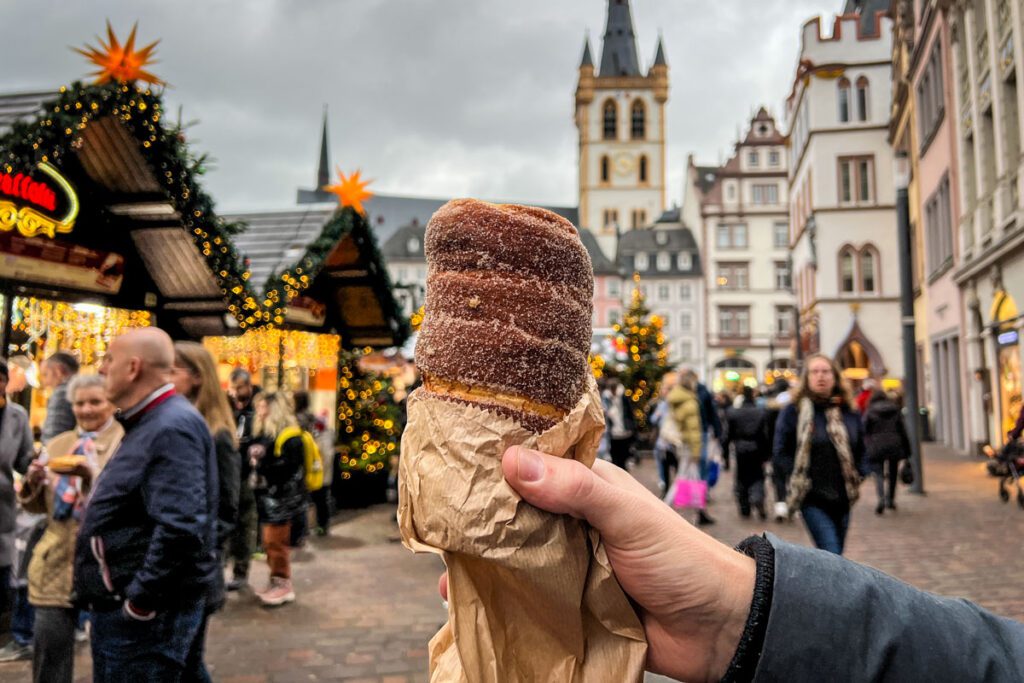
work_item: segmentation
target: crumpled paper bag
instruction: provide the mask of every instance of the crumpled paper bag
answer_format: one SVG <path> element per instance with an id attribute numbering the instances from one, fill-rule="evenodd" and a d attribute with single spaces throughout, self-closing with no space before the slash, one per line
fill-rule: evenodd
<path id="1" fill-rule="evenodd" d="M 408 420 L 401 447 L 398 518 L 404 544 L 413 551 L 440 553 L 449 572 L 449 620 L 429 643 L 431 682 L 512 683 L 641 682 L 647 646 L 641 623 L 614 576 L 599 535 L 583 521 L 542 511 L 523 501 L 503 479 L 501 457 L 506 448 L 517 444 L 592 465 L 605 421 L 596 385 L 591 377 L 588 391 L 566 419 L 541 435 L 533 434 L 513 421 L 472 406 L 431 398 L 419 389 L 408 398 Z"/>

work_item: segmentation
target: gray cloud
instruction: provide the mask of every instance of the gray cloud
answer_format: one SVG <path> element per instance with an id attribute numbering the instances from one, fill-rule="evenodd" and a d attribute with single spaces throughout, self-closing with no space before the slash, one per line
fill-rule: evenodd
<path id="1" fill-rule="evenodd" d="M 223 209 L 232 210 L 284 207 L 292 203 L 296 187 L 313 184 L 322 105 L 329 105 L 332 160 L 346 169 L 361 168 L 378 192 L 433 196 L 463 195 L 570 205 L 576 202 L 576 133 L 572 118 L 576 70 L 587 28 L 598 56 L 606 3 L 602 0 L 181 0 L 174 2 L 107 0 L 76 2 L 7 0 L 0 4 L 0 25 L 26 29 L 5 31 L 6 67 L 0 73 L 0 90 L 13 91 L 52 87 L 86 76 L 91 69 L 67 47 L 94 41 L 108 17 L 122 39 L 137 19 L 140 42 L 161 38 L 155 71 L 172 85 L 164 96 L 173 116 L 180 105 L 186 118 L 201 121 L 189 131 L 191 141 L 218 161 L 204 182 Z M 795 65 L 801 22 L 814 15 L 839 10 L 839 0 L 632 0 L 642 64 L 651 63 L 658 33 L 663 33 L 672 75 L 667 127 L 670 197 L 679 200 L 686 155 L 692 151 L 703 161 L 715 162 L 730 149 L 738 128 L 760 103 L 779 113 Z"/>

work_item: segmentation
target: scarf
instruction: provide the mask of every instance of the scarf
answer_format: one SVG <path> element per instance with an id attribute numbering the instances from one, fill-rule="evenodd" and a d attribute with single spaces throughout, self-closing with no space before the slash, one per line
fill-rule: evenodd
<path id="1" fill-rule="evenodd" d="M 54 490 L 54 506 L 52 515 L 54 520 L 59 521 L 67 520 L 73 516 L 76 521 L 80 521 L 84 507 L 84 498 L 82 494 L 82 483 L 80 477 L 65 474 L 60 476 Z M 86 457 L 90 467 L 96 468 L 97 456 L 95 441 L 97 434 L 93 432 L 83 432 L 71 452 L 72 455 L 82 455 Z"/>
<path id="2" fill-rule="evenodd" d="M 794 469 L 789 484 L 790 490 L 787 502 L 791 518 L 811 488 L 812 483 L 809 474 L 815 410 L 814 402 L 808 397 L 801 399 L 798 408 L 797 437 L 797 448 Z M 830 404 L 825 410 L 826 420 L 826 431 L 837 452 L 849 502 L 851 506 L 858 500 L 860 479 L 856 470 L 849 442 L 849 436 L 843 419 L 842 410 L 839 405 Z"/>

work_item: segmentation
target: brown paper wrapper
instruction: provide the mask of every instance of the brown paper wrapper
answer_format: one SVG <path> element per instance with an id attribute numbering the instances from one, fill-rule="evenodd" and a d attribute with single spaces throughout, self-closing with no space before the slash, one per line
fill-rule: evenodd
<path id="1" fill-rule="evenodd" d="M 596 385 L 591 378 L 588 390 L 566 420 L 538 436 L 512 421 L 476 407 L 439 400 L 416 390 L 408 399 L 408 421 L 401 445 L 398 518 L 404 544 L 414 551 L 440 553 L 449 572 L 449 620 L 430 642 L 431 682 L 512 683 L 541 681 L 555 683 L 641 682 L 647 647 L 641 623 L 613 574 L 599 535 L 583 521 L 542 511 L 524 502 L 504 480 L 500 459 L 506 448 L 517 444 L 592 465 L 605 421 Z"/>

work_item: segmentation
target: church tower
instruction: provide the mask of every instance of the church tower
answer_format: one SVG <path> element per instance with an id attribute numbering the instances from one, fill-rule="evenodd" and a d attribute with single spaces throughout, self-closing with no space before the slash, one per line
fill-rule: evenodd
<path id="1" fill-rule="evenodd" d="M 652 225 L 665 209 L 665 107 L 669 89 L 668 66 L 660 37 L 653 62 L 645 75 L 641 72 L 629 0 L 609 0 L 599 69 L 596 73 L 588 37 L 585 42 L 578 78 L 575 119 L 579 134 L 579 197 L 580 227 L 592 230 L 607 257 L 614 259 L 618 235 L 626 231 Z"/>

